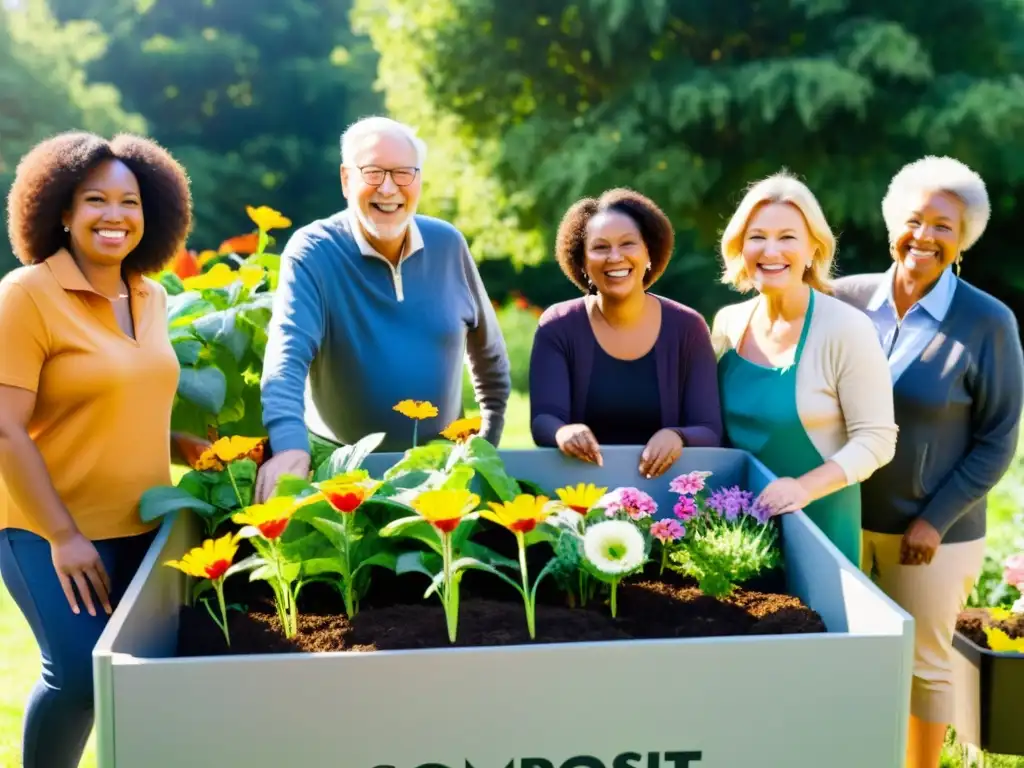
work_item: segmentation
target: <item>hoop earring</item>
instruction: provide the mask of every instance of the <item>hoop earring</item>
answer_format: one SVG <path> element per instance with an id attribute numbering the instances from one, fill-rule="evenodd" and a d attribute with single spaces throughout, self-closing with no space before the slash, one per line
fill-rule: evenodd
<path id="1" fill-rule="evenodd" d="M 65 233 L 69 233 L 70 231 L 70 230 L 68 226 L 65 226 L 64 225 L 63 230 Z"/>

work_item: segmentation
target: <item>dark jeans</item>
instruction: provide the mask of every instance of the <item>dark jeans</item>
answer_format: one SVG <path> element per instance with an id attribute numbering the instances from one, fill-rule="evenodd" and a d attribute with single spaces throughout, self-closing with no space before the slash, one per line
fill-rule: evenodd
<path id="1" fill-rule="evenodd" d="M 0 577 L 29 624 L 41 651 L 42 675 L 29 696 L 25 712 L 22 750 L 24 768 L 76 768 L 93 726 L 94 710 L 92 663 L 92 651 L 109 618 L 93 594 L 97 617 L 90 616 L 79 596 L 80 613 L 76 616 L 69 606 L 53 567 L 50 546 L 46 540 L 24 529 L 0 529 Z M 111 607 L 115 609 L 155 536 L 154 532 L 142 535 L 94 542 L 111 580 Z"/>

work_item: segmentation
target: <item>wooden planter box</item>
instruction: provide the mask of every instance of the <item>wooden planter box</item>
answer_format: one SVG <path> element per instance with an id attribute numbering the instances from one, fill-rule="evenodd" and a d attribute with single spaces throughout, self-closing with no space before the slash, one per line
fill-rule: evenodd
<path id="1" fill-rule="evenodd" d="M 1024 654 L 998 653 L 979 646 L 959 631 L 954 636 L 954 682 L 956 694 L 956 711 L 953 725 L 959 741 L 993 754 L 1024 756 L 1024 727 L 1020 724 L 1024 713 Z"/>
<path id="2" fill-rule="evenodd" d="M 374 652 L 174 658 L 178 615 L 186 587 L 185 576 L 160 564 L 199 542 L 199 531 L 189 514 L 167 519 L 124 599 L 95 648 L 98 759 L 101 768 L 279 768 L 286 765 L 361 768 L 731 768 L 756 765 L 795 768 L 898 768 L 904 755 L 912 660 L 913 620 L 838 552 L 802 512 L 783 518 L 783 544 L 789 591 L 821 614 L 829 631 L 817 634 L 597 642 Z M 604 486 L 634 485 L 650 493 L 670 515 L 669 478 L 646 482 L 636 471 L 638 448 L 605 448 L 603 469 L 570 461 L 554 450 L 502 451 L 509 473 L 553 489 L 566 482 L 595 482 Z M 671 475 L 698 469 L 713 471 L 712 486 L 736 483 L 756 493 L 774 477 L 744 451 L 687 448 Z M 375 474 L 398 457 L 373 455 L 364 466 Z"/>

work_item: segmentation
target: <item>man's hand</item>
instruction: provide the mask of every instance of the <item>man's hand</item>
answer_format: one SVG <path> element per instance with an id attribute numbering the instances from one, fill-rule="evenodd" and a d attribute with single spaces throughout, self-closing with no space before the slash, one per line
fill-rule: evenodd
<path id="1" fill-rule="evenodd" d="M 254 497 L 256 503 L 265 503 L 274 491 L 281 476 L 286 475 L 292 475 L 305 479 L 309 477 L 311 459 L 309 453 L 300 449 L 290 449 L 275 455 L 262 465 L 258 473 Z"/>
<path id="2" fill-rule="evenodd" d="M 902 565 L 911 565 L 930 564 L 938 548 L 941 544 L 941 535 L 930 523 L 923 519 L 917 517 L 909 526 L 902 539 L 900 561 Z"/>

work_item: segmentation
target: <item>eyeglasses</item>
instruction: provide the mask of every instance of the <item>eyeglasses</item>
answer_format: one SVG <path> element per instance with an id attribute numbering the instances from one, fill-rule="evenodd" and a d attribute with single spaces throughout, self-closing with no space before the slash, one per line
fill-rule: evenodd
<path id="1" fill-rule="evenodd" d="M 420 169 L 415 167 L 408 167 L 389 169 L 384 169 L 374 166 L 365 166 L 359 168 L 362 178 L 368 185 L 376 187 L 380 186 L 384 182 L 386 175 L 390 174 L 393 181 L 397 186 L 403 187 L 412 184 L 415 180 Z"/>

